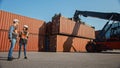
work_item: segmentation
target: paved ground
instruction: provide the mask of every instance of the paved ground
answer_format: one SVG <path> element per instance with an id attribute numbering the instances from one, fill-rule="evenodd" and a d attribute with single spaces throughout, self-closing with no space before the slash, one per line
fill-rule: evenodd
<path id="1" fill-rule="evenodd" d="M 17 52 L 14 52 L 13 56 L 16 57 L 16 59 L 15 59 L 12 61 L 7 61 L 7 52 L 0 52 L 0 68 L 120 68 L 120 51 L 118 52 L 112 52 L 96 53 L 68 53 L 56 52 L 58 53 L 52 52 L 54 53 L 50 52 L 28 52 L 27 55 L 28 53 L 28 58 L 27 60 L 23 59 L 23 54 L 22 52 L 22 56 L 19 60 L 18 58 L 17 60 L 17 54 L 18 56 Z"/>

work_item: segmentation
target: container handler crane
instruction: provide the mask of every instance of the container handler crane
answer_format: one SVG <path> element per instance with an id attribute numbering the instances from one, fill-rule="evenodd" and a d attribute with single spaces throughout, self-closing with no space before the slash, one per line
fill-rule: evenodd
<path id="1" fill-rule="evenodd" d="M 109 20 L 107 22 L 102 29 L 102 31 L 101 29 L 98 35 L 97 33 L 96 39 L 89 41 L 87 45 L 86 46 L 86 50 L 89 52 L 99 52 L 107 50 L 120 49 L 120 14 L 118 13 L 106 13 L 100 12 L 86 11 L 82 11 L 76 10 L 74 15 L 73 19 L 75 22 L 79 22 L 80 21 L 80 17 L 79 16 L 81 15 L 85 17 L 93 17 L 103 19 Z M 105 38 L 105 34 L 109 31 L 110 31 L 110 38 L 108 39 Z M 113 26 L 114 22 L 117 22 L 118 25 L 114 27 Z M 110 22 L 110 21 L 112 21 L 111 25 Z"/>

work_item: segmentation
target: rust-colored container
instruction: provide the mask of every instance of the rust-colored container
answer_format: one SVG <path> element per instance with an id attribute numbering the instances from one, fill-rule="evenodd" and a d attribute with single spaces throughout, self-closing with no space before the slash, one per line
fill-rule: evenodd
<path id="1" fill-rule="evenodd" d="M 82 23 L 77 23 L 69 19 L 59 15 L 57 17 L 57 15 L 53 17 L 52 22 L 52 34 L 61 34 L 70 35 L 82 37 L 93 39 L 95 39 L 95 29 L 92 27 L 85 24 L 81 22 Z"/>
<path id="2" fill-rule="evenodd" d="M 44 43 L 45 39 L 44 41 L 44 35 L 36 35 L 30 34 L 28 39 L 27 50 L 28 51 L 43 51 L 44 49 Z M 8 51 L 10 47 L 10 43 L 8 37 L 8 31 L 0 30 L 0 52 Z M 19 38 L 14 49 L 14 51 L 18 51 L 19 45 Z"/>
<path id="3" fill-rule="evenodd" d="M 52 22 L 48 22 L 46 25 L 46 35 L 52 35 Z"/>
<path id="4" fill-rule="evenodd" d="M 54 36 L 50 36 L 50 51 L 57 52 L 86 52 L 86 44 L 91 40 L 87 39 L 81 38 L 66 36 L 60 35 L 52 35 Z"/>
<path id="5" fill-rule="evenodd" d="M 35 34 L 45 35 L 45 27 L 46 25 L 44 21 L 31 18 L 25 16 L 17 15 L 19 14 L 14 14 L 9 12 L 3 11 L 1 9 L 0 14 L 0 18 L 1 16 L 0 21 L 0 29 L 9 30 L 9 28 L 13 23 L 13 19 L 19 19 L 20 20 L 20 24 L 19 24 L 18 29 L 20 32 L 23 28 L 23 25 L 28 25 L 29 27 L 29 32 Z"/>

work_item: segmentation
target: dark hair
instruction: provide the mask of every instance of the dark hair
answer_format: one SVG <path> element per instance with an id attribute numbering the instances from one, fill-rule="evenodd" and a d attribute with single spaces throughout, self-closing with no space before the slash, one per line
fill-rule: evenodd
<path id="1" fill-rule="evenodd" d="M 13 21 L 13 25 L 14 24 L 17 22 Z"/>
<path id="2" fill-rule="evenodd" d="M 29 29 L 24 27 L 26 31 L 27 30 Z"/>
<path id="3" fill-rule="evenodd" d="M 13 21 L 14 24 L 17 22 Z"/>

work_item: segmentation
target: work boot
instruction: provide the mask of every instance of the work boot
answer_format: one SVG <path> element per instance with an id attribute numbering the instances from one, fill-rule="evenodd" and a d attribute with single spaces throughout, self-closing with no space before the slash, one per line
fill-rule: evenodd
<path id="1" fill-rule="evenodd" d="M 27 57 L 24 57 L 24 59 L 27 59 Z"/>
<path id="2" fill-rule="evenodd" d="M 7 60 L 10 61 L 12 61 L 14 59 L 10 57 L 9 56 Z"/>

